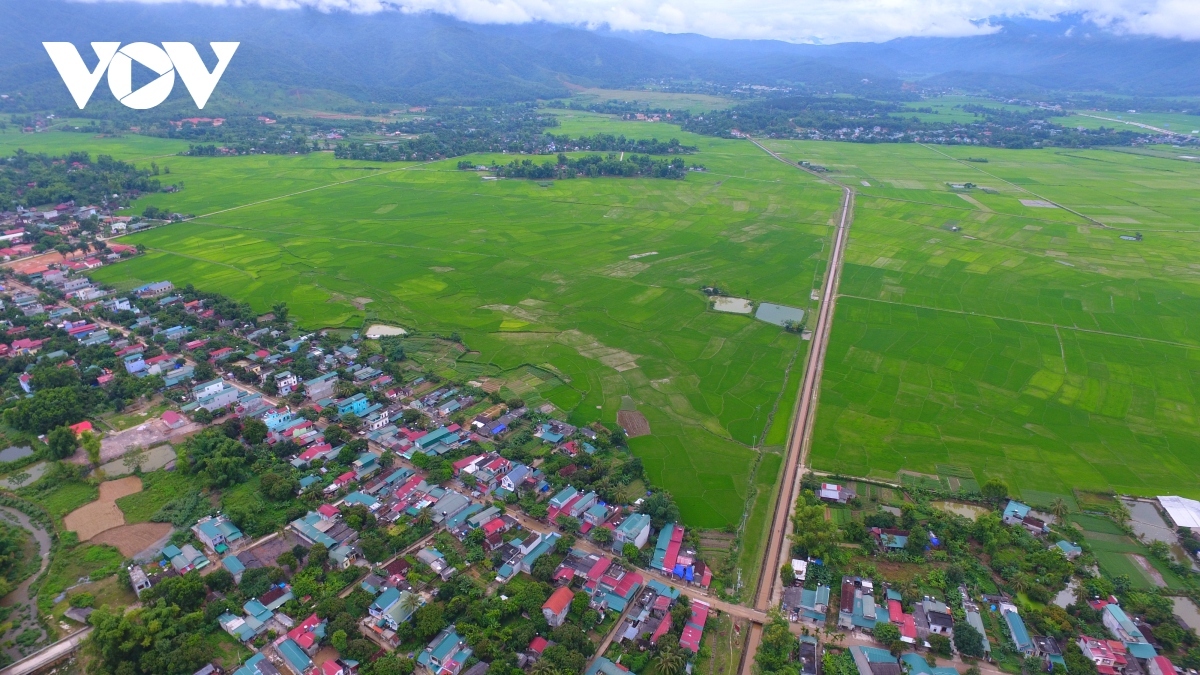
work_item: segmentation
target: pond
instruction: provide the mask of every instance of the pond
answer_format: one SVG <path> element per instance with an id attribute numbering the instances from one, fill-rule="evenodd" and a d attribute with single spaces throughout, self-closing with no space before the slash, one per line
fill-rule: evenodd
<path id="1" fill-rule="evenodd" d="M 713 309 L 717 311 L 741 314 L 750 314 L 753 308 L 749 299 L 721 296 L 715 296 L 713 299 Z"/>
<path id="2" fill-rule="evenodd" d="M 381 324 L 374 324 L 369 327 L 365 334 L 366 338 L 371 339 L 377 339 L 386 336 L 398 336 L 407 335 L 407 331 L 403 328 L 399 327 Z"/>
<path id="3" fill-rule="evenodd" d="M 759 306 L 754 316 L 758 319 L 779 326 L 785 326 L 789 322 L 796 324 L 802 324 L 805 316 L 804 310 L 797 308 L 781 305 L 769 303 L 763 303 Z"/>
<path id="4" fill-rule="evenodd" d="M 1174 605 L 1174 614 L 1181 619 L 1182 619 L 1186 626 L 1195 629 L 1200 627 L 1200 611 L 1195 602 L 1188 598 L 1184 597 L 1172 597 L 1172 601 Z"/>
<path id="5" fill-rule="evenodd" d="M 0 452 L 0 462 L 10 462 L 25 458 L 35 453 L 31 446 L 10 446 Z"/>
<path id="6" fill-rule="evenodd" d="M 1136 534 L 1148 541 L 1161 541 L 1170 545 L 1177 543 L 1177 538 L 1172 530 L 1163 519 L 1153 504 L 1148 502 L 1132 500 L 1122 500 L 1128 509 L 1130 514 L 1129 524 Z"/>
<path id="7" fill-rule="evenodd" d="M 932 502 L 932 505 L 939 509 L 965 517 L 973 521 L 983 514 L 989 512 L 988 508 L 981 506 L 967 503 L 943 500 Z"/>

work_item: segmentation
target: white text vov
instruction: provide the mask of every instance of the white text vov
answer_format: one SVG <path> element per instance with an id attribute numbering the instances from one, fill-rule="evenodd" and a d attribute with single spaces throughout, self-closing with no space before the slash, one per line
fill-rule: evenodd
<path id="1" fill-rule="evenodd" d="M 210 47 L 217 57 L 217 66 L 209 73 L 193 44 L 185 42 L 163 42 L 161 47 L 147 42 L 135 42 L 122 47 L 120 42 L 92 42 L 91 46 L 98 60 L 95 70 L 89 71 L 74 44 L 66 42 L 42 42 L 79 109 L 84 108 L 106 70 L 109 87 L 114 96 L 127 107 L 140 110 L 152 108 L 163 102 L 172 92 L 176 71 L 199 109 L 203 108 L 238 47 L 240 42 L 209 42 Z M 158 74 L 157 78 L 135 91 L 132 90 L 132 64 L 134 60 Z"/>

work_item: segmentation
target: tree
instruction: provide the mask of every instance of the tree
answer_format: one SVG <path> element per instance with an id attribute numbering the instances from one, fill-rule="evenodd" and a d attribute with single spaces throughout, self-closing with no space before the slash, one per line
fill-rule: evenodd
<path id="1" fill-rule="evenodd" d="M 95 465 L 100 465 L 100 458 L 101 442 L 99 436 L 89 431 L 86 431 L 81 434 L 80 439 L 83 447 L 88 456 L 90 462 Z"/>
<path id="2" fill-rule="evenodd" d="M 601 527 L 592 529 L 591 536 L 592 540 L 598 544 L 605 545 L 610 543 L 613 541 L 614 535 L 612 531 L 607 528 Z"/>
<path id="3" fill-rule="evenodd" d="M 273 501 L 283 501 L 289 499 L 296 493 L 299 488 L 299 483 L 293 476 L 284 476 L 272 471 L 262 475 L 260 481 L 260 489 L 267 498 Z"/>
<path id="4" fill-rule="evenodd" d="M 1007 498 L 1009 494 L 1008 486 L 1000 479 L 992 478 L 985 482 L 981 488 L 981 494 L 984 499 L 992 502 L 997 503 Z"/>
<path id="5" fill-rule="evenodd" d="M 950 639 L 944 635 L 938 634 L 931 634 L 927 639 L 932 653 L 944 658 L 948 658 L 952 655 Z"/>
<path id="6" fill-rule="evenodd" d="M 570 516 L 566 514 L 561 514 L 554 519 L 556 523 L 564 532 L 578 532 L 580 525 L 580 521 L 576 518 Z"/>
<path id="7" fill-rule="evenodd" d="M 795 583 L 795 574 L 793 569 L 789 563 L 786 563 L 780 567 L 779 573 L 782 584 L 786 587 Z"/>
<path id="8" fill-rule="evenodd" d="M 965 621 L 955 621 L 953 629 L 953 642 L 956 649 L 963 655 L 978 658 L 984 657 L 983 638 L 977 630 L 970 624 Z"/>
<path id="9" fill-rule="evenodd" d="M 243 423 L 242 430 L 242 437 L 249 445 L 257 445 L 262 443 L 266 438 L 268 430 L 265 424 L 261 420 L 250 418 Z"/>
<path id="10" fill-rule="evenodd" d="M 875 627 L 873 633 L 874 639 L 894 653 L 898 652 L 902 646 L 901 635 L 899 629 L 895 624 L 880 622 Z"/>
<path id="11" fill-rule="evenodd" d="M 821 504 L 808 505 L 798 501 L 793 517 L 794 531 L 792 538 L 793 543 L 801 555 L 824 559 L 835 549 L 838 539 L 838 527 L 833 521 L 825 519 L 825 506 Z"/>
<path id="12" fill-rule="evenodd" d="M 221 568 L 211 573 L 207 576 L 203 578 L 206 585 L 210 590 L 224 593 L 230 590 L 236 584 L 233 576 L 228 570 Z"/>
<path id="13" fill-rule="evenodd" d="M 1057 519 L 1059 523 L 1063 523 L 1069 511 L 1067 504 L 1061 497 L 1056 497 L 1051 504 L 1051 512 Z"/>
<path id="14" fill-rule="evenodd" d="M 681 650 L 677 647 L 668 647 L 660 649 L 655 659 L 656 672 L 660 675 L 679 675 L 686 664 L 686 659 Z"/>
<path id="15" fill-rule="evenodd" d="M 639 512 L 650 516 L 652 526 L 656 529 L 660 529 L 668 523 L 678 522 L 680 518 L 680 511 L 668 493 L 664 491 L 659 491 L 646 498 L 640 507 Z"/>
<path id="16" fill-rule="evenodd" d="M 51 456 L 55 459 L 66 459 L 75 453 L 78 440 L 75 432 L 68 427 L 64 426 L 60 426 L 50 431 L 47 438 L 47 443 Z"/>
<path id="17" fill-rule="evenodd" d="M 341 630 L 339 629 L 332 634 L 331 641 L 332 646 L 340 652 L 344 653 L 347 649 L 347 634 L 345 630 Z"/>

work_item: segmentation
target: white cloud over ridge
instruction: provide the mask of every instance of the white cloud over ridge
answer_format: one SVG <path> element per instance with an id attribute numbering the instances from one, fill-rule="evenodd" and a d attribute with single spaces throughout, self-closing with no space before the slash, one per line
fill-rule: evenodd
<path id="1" fill-rule="evenodd" d="M 516 24 L 537 21 L 594 27 L 606 25 L 616 30 L 650 30 L 671 33 L 696 33 L 719 38 L 775 39 L 795 42 L 881 41 L 906 36 L 947 37 L 981 35 L 995 30 L 986 17 L 1021 17 L 1048 19 L 1065 14 L 1078 14 L 1117 33 L 1200 40 L 1200 0 L 135 0 L 149 4 L 188 2 L 216 6 L 258 6 L 277 9 L 313 8 L 322 11 L 344 11 L 367 14 L 384 11 L 433 12 L 475 23 Z"/>

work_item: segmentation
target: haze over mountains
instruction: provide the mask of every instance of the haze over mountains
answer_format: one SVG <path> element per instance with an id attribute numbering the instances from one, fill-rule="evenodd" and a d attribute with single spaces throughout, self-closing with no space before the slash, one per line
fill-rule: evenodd
<path id="1" fill-rule="evenodd" d="M 475 25 L 438 15 L 388 12 L 367 15 L 296 10 L 117 3 L 78 4 L 51 0 L 0 0 L 0 93 L 19 92 L 44 104 L 68 105 L 69 99 L 40 42 L 69 41 L 80 47 L 86 61 L 93 60 L 88 41 L 241 41 L 241 46 L 221 86 L 329 90 L 360 101 L 405 102 L 526 100 L 567 95 L 569 83 L 586 86 L 627 87 L 651 80 L 695 80 L 727 85 L 746 83 L 799 87 L 813 92 L 846 91 L 884 97 L 900 93 L 905 82 L 1028 96 L 1071 90 L 1147 96 L 1200 95 L 1200 43 L 1149 37 L 1118 36 L 1069 16 L 1058 21 L 996 20 L 1003 27 L 992 35 L 958 38 L 903 38 L 877 44 L 798 45 L 777 41 L 723 40 L 694 35 L 610 31 L 537 23 L 518 25 Z M 200 47 L 211 67 L 213 59 L 206 46 Z"/>

